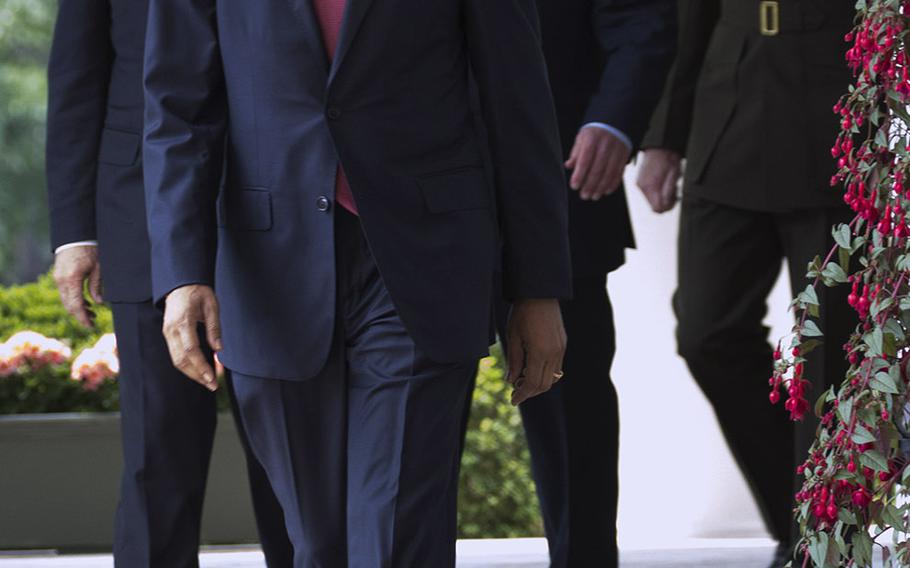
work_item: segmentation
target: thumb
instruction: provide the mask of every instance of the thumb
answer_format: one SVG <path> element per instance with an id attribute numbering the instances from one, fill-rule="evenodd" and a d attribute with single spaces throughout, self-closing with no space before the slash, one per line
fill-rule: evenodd
<path id="1" fill-rule="evenodd" d="M 95 263 L 89 276 L 88 286 L 90 295 L 94 302 L 99 304 L 103 302 L 103 290 L 102 277 L 100 263 Z"/>
<path id="2" fill-rule="evenodd" d="M 574 169 L 577 164 L 579 149 L 579 144 L 576 142 L 573 146 L 569 157 L 563 165 L 568 169 Z"/>
<path id="3" fill-rule="evenodd" d="M 205 299 L 203 306 L 204 323 L 206 332 L 206 337 L 209 345 L 213 351 L 218 352 L 223 349 L 221 334 L 221 330 L 219 308 L 217 300 L 213 293 Z"/>
<path id="4" fill-rule="evenodd" d="M 518 380 L 520 375 L 523 370 L 525 358 L 525 352 L 523 342 L 520 336 L 512 331 L 510 331 L 508 341 L 507 356 L 508 362 L 507 366 L 508 372 L 506 380 L 510 384 L 514 385 Z"/>

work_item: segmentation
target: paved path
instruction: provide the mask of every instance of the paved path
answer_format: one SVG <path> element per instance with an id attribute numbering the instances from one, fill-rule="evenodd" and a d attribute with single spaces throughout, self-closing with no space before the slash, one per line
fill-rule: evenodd
<path id="1" fill-rule="evenodd" d="M 624 550 L 622 557 L 622 568 L 766 568 L 773 551 L 773 544 L 765 539 L 713 539 L 665 543 L 649 550 Z M 511 539 L 503 540 L 461 541 L 458 545 L 458 568 L 547 568 L 546 555 L 546 542 L 542 539 Z M 87 555 L 55 556 L 44 553 L 0 553 L 0 568 L 112 568 L 112 561 L 110 555 Z M 223 549 L 208 549 L 201 557 L 201 568 L 260 568 L 264 566 L 261 553 L 254 549 Z"/>

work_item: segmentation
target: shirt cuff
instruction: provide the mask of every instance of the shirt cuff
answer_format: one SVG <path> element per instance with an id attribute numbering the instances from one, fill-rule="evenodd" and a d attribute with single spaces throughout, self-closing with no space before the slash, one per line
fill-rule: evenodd
<path id="1" fill-rule="evenodd" d="M 54 252 L 58 254 L 63 251 L 73 248 L 85 246 L 89 246 L 98 247 L 98 241 L 80 241 L 62 245 L 56 248 Z"/>
<path id="2" fill-rule="evenodd" d="M 630 151 L 633 150 L 633 145 L 631 139 L 622 131 L 614 127 L 604 123 L 596 122 L 591 122 L 582 126 L 582 129 L 591 127 L 605 130 L 618 138 Z"/>

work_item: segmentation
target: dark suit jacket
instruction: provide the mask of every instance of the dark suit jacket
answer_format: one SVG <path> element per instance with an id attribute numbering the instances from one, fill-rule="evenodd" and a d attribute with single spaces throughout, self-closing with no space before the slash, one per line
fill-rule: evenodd
<path id="1" fill-rule="evenodd" d="M 106 300 L 111 301 L 143 302 L 151 298 L 148 239 L 146 230 L 140 152 L 143 113 L 142 66 L 147 0 L 60 0 L 48 72 L 48 100 L 46 166 L 51 218 L 52 243 L 54 247 L 73 242 L 99 240 Z"/>
<path id="2" fill-rule="evenodd" d="M 160 299 L 176 287 L 192 283 L 215 284 L 221 301 L 225 366 L 245 374 L 277 378 L 307 378 L 320 370 L 330 347 L 335 323 L 335 267 L 332 211 L 336 165 L 339 159 L 347 173 L 371 249 L 400 315 L 420 349 L 439 362 L 464 360 L 485 354 L 489 342 L 492 272 L 501 261 L 511 298 L 567 297 L 571 289 L 564 182 L 556 124 L 531 0 L 350 0 L 333 65 L 328 65 L 317 21 L 307 0 L 195 0 L 151 0 L 145 82 L 147 98 L 144 154 L 155 295 Z M 469 67 L 479 86 L 492 155 L 494 187 L 485 182 L 482 153 L 469 102 Z M 218 196 L 218 181 L 226 162 L 225 190 Z"/>
<path id="3" fill-rule="evenodd" d="M 856 15 L 853 0 L 779 0 L 779 34 L 763 35 L 760 30 L 760 0 L 680 0 L 680 41 L 678 57 L 644 146 L 669 148 L 681 152 L 687 159 L 685 186 L 687 194 L 728 205 L 755 210 L 776 211 L 840 205 L 840 192 L 829 187 L 830 179 L 836 168 L 830 152 L 839 128 L 832 107 L 852 81 L 844 56 L 848 46 L 843 40 Z"/>
<path id="4" fill-rule="evenodd" d="M 541 20 L 543 45 L 560 128 L 563 156 L 568 157 L 580 127 L 591 122 L 605 123 L 622 130 L 637 146 L 645 134 L 650 116 L 661 94 L 667 71 L 672 62 L 676 46 L 676 6 L 674 0 L 536 0 Z M 574 275 L 579 276 L 598 276 L 621 266 L 626 248 L 635 246 L 624 190 L 618 193 L 597 202 L 583 202 L 576 192 L 569 192 L 570 234 Z"/>

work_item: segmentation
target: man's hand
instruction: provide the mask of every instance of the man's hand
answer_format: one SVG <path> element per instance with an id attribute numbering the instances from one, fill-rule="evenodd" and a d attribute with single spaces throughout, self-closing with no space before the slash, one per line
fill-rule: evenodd
<path id="1" fill-rule="evenodd" d="M 90 296 L 95 303 L 102 303 L 102 282 L 100 264 L 96 246 L 87 245 L 64 249 L 55 255 L 54 268 L 54 278 L 65 309 L 78 320 L 80 324 L 89 328 L 93 327 L 95 314 L 90 308 L 84 293 L 86 280 Z"/>
<path id="2" fill-rule="evenodd" d="M 661 213 L 671 210 L 677 201 L 677 188 L 681 175 L 681 157 L 676 151 L 655 148 L 642 151 L 642 161 L 638 176 L 637 183 L 655 213 Z"/>
<path id="3" fill-rule="evenodd" d="M 570 181 L 570 187 L 578 192 L 582 200 L 598 200 L 615 192 L 620 186 L 624 169 L 630 158 L 630 149 L 616 136 L 604 129 L 595 127 L 585 127 L 579 131 L 569 158 L 564 166 L 573 171 Z"/>
<path id="4" fill-rule="evenodd" d="M 562 365 L 566 347 L 566 336 L 558 301 L 554 299 L 529 299 L 516 302 L 512 310 L 507 330 L 508 354 L 508 374 L 507 381 L 515 387 L 512 396 L 512 404 L 516 406 L 533 397 L 549 390 L 562 376 Z"/>
<path id="5" fill-rule="evenodd" d="M 163 332 L 174 366 L 191 379 L 213 392 L 217 389 L 216 375 L 200 346 L 198 324 L 202 323 L 205 328 L 207 341 L 212 350 L 216 352 L 222 350 L 219 311 L 218 303 L 212 288 L 202 285 L 187 285 L 171 292 L 166 299 Z"/>

